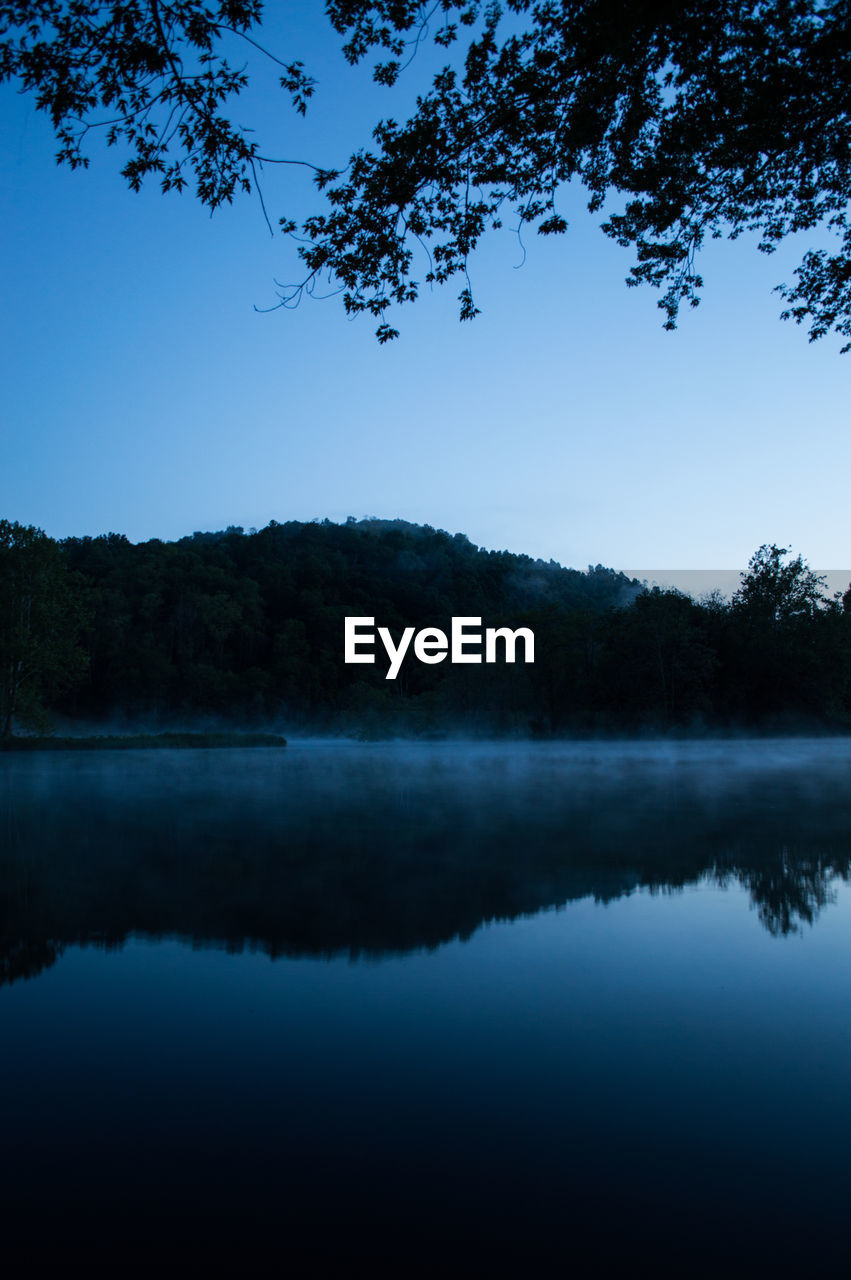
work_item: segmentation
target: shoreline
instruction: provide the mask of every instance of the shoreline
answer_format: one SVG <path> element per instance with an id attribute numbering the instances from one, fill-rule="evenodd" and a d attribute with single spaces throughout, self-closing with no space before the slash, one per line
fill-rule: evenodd
<path id="1" fill-rule="evenodd" d="M 23 736 L 0 739 L 0 751 L 106 750 L 199 748 L 204 749 L 243 747 L 285 747 L 288 741 L 280 735 L 265 733 L 208 732 L 164 732 L 155 734 L 72 736 Z"/>

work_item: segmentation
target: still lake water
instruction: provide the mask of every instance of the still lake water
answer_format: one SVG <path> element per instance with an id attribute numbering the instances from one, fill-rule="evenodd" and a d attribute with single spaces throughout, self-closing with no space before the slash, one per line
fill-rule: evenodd
<path id="1" fill-rule="evenodd" d="M 830 1273 L 847 1252 L 851 1148 L 851 740 L 542 745 L 292 743 L 286 750 L 83 752 L 0 756 L 0 1223 L 5 1244 L 153 1243 L 272 1256 L 305 1275 L 358 1258 L 402 1276 L 429 1269 L 546 1273 L 573 1268 L 590 1248 L 602 1269 L 722 1274 Z"/>

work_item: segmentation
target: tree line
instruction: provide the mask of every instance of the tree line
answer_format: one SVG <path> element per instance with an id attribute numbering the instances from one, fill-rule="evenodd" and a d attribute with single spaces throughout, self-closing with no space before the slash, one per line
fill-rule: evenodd
<path id="1" fill-rule="evenodd" d="M 731 601 L 716 594 L 698 600 L 673 589 L 649 587 L 601 564 L 582 572 L 519 554 L 479 549 L 464 536 L 404 522 L 350 519 L 346 524 L 278 522 L 248 533 L 237 527 L 168 542 L 154 539 L 135 545 L 120 534 L 54 540 L 38 529 L 0 520 L 0 734 L 46 730 L 56 718 L 89 726 L 270 726 L 295 731 L 428 735 L 448 732 L 541 735 L 640 732 L 825 729 L 839 730 L 851 724 L 851 589 L 830 599 L 819 576 L 782 546 L 764 545 L 755 553 Z M 531 627 L 537 640 L 535 665 L 452 666 L 405 663 L 397 681 L 386 681 L 384 666 L 346 665 L 343 660 L 343 618 L 348 615 L 373 616 L 396 636 L 407 626 L 449 628 L 452 615 L 479 615 L 487 626 Z"/>

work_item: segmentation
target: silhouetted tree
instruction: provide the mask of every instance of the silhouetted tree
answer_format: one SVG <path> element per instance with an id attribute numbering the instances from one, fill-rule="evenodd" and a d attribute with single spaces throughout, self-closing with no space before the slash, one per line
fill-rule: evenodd
<path id="1" fill-rule="evenodd" d="M 77 642 L 83 615 L 61 549 L 41 530 L 0 519 L 0 736 L 9 737 L 16 722 L 43 729 L 47 722 L 47 703 L 81 675 L 84 656 Z"/>
<path id="2" fill-rule="evenodd" d="M 709 687 L 717 660 L 705 637 L 705 613 L 691 598 L 675 590 L 654 588 L 640 592 L 629 607 L 618 611 L 607 630 L 605 652 L 600 674 L 602 701 L 616 722 L 627 722 L 631 719 L 649 720 L 662 726 L 695 720 L 710 710 Z"/>
<path id="3" fill-rule="evenodd" d="M 545 236 L 568 229 L 559 201 L 564 184 L 576 180 L 586 188 L 591 212 L 605 212 L 604 232 L 636 253 L 628 283 L 659 287 L 667 327 L 674 327 L 681 302 L 696 306 L 702 282 L 694 261 L 705 239 L 753 232 L 767 254 L 789 234 L 827 229 L 838 237 L 838 249 L 807 248 L 793 284 L 778 285 L 789 306 L 783 315 L 808 324 L 811 340 L 833 330 L 851 340 L 851 225 L 848 220 L 851 134 L 851 12 L 845 0 L 662 0 L 630 6 L 610 0 L 509 0 L 506 10 L 481 0 L 328 0 L 326 11 L 352 64 L 373 57 L 373 79 L 392 87 L 428 33 L 439 49 L 462 45 L 436 75 L 406 123 L 383 119 L 374 130 L 375 148 L 356 151 L 345 169 L 315 168 L 315 181 L 330 207 L 297 225 L 285 216 L 280 225 L 299 234 L 306 275 L 281 294 L 282 305 L 292 305 L 326 273 L 340 284 L 347 310 L 375 315 L 381 342 L 398 334 L 385 317 L 389 306 L 416 299 L 421 284 L 461 279 L 460 318 L 477 314 L 466 266 L 483 234 L 507 216 Z M 130 153 L 121 171 L 134 189 L 154 174 L 165 189 L 181 189 L 192 175 L 198 197 L 212 209 L 255 187 L 262 163 L 295 163 L 263 151 L 249 129 L 233 121 L 233 100 L 249 83 L 241 64 L 228 60 L 228 41 L 259 49 L 260 0 L 121 0 L 30 0 L 0 6 L 0 78 L 18 81 L 50 115 L 59 140 L 59 159 L 77 167 L 89 163 L 82 148 L 90 129 L 101 125 L 109 143 L 124 143 Z M 275 59 L 280 83 L 298 112 L 305 112 L 315 84 L 299 60 Z M 422 273 L 414 264 L 422 245 Z"/>
<path id="4" fill-rule="evenodd" d="M 823 592 L 825 579 L 810 569 L 800 555 L 787 561 L 788 549 L 771 544 L 761 546 L 751 559 L 741 585 L 733 597 L 733 607 L 743 610 L 749 617 L 767 626 L 780 626 L 804 617 L 810 617 L 827 602 Z"/>
<path id="5" fill-rule="evenodd" d="M 771 544 L 761 546 L 753 556 L 732 603 L 733 646 L 728 657 L 728 666 L 740 676 L 739 707 L 758 720 L 770 715 L 798 715 L 804 712 L 816 713 L 831 700 L 829 692 L 835 684 L 836 674 L 826 662 L 821 642 L 825 632 L 827 600 L 823 593 L 824 580 L 812 571 L 800 555 L 790 559 L 788 549 Z"/>

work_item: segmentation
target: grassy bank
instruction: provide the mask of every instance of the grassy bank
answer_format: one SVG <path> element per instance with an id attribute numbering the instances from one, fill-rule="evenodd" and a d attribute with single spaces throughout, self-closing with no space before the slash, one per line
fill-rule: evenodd
<path id="1" fill-rule="evenodd" d="M 210 733 L 165 732 L 154 734 L 118 735 L 77 737 L 43 736 L 11 736 L 0 740 L 0 750 L 7 751 L 152 749 L 169 748 L 285 747 L 286 739 L 280 735 L 260 733 L 216 732 Z"/>

